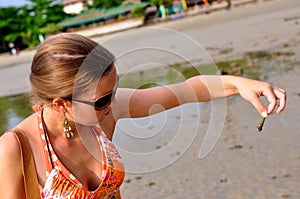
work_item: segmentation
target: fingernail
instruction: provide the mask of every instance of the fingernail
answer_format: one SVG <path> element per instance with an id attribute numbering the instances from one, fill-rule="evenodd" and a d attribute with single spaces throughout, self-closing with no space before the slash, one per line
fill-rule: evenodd
<path id="1" fill-rule="evenodd" d="M 261 113 L 262 117 L 267 117 L 267 115 L 268 115 L 266 111 L 265 111 Z"/>

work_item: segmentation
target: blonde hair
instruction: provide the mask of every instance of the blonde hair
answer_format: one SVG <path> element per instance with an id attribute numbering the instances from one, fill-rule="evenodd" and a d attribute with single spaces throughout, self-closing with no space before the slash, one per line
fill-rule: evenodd
<path id="1" fill-rule="evenodd" d="M 83 92 L 88 90 L 90 84 L 97 82 L 101 76 L 106 74 L 112 67 L 115 57 L 105 48 L 94 41 L 78 34 L 68 33 L 62 33 L 47 38 L 39 47 L 32 61 L 30 79 L 34 100 L 44 104 L 45 103 L 50 103 L 54 98 L 71 99 L 74 91 L 74 86 L 76 82 L 76 92 L 78 91 Z"/>

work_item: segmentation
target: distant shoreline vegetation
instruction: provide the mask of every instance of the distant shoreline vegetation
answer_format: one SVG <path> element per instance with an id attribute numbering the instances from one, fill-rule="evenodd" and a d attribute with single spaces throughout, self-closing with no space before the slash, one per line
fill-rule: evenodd
<path id="1" fill-rule="evenodd" d="M 205 1 L 201 0 L 195 1 L 175 0 L 91 0 L 92 3 L 86 0 L 82 0 L 82 9 L 80 13 L 76 14 L 67 14 L 65 8 L 67 1 L 49 0 L 28 0 L 26 4 L 20 4 L 16 7 L 12 6 L 4 7 L 0 7 L 0 28 L 1 32 L 0 37 L 0 52 L 12 52 L 10 45 L 14 45 L 13 50 L 21 50 L 27 48 L 33 48 L 43 41 L 45 36 L 49 34 L 54 34 L 60 32 L 66 32 L 99 26 L 128 19 L 135 18 L 143 19 L 144 25 L 172 19 L 181 18 L 187 13 L 195 7 L 201 7 L 208 2 L 210 6 L 221 2 L 216 0 Z M 230 0 L 226 0 L 230 6 Z M 207 8 L 204 13 L 209 12 Z"/>

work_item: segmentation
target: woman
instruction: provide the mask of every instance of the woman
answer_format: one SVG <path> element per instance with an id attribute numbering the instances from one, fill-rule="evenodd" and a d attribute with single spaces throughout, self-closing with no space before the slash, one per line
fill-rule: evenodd
<path id="1" fill-rule="evenodd" d="M 278 114 L 284 109 L 286 101 L 285 90 L 273 87 L 267 83 L 239 77 L 227 76 L 197 76 L 177 84 L 162 86 L 141 90 L 117 88 L 118 84 L 118 78 L 114 62 L 114 56 L 104 48 L 88 38 L 75 34 L 67 33 L 49 37 L 38 49 L 32 62 L 30 80 L 35 101 L 34 113 L 16 126 L 25 133 L 29 141 L 34 159 L 42 198 L 121 198 L 119 189 L 124 177 L 124 171 L 120 156 L 111 142 L 116 122 L 119 118 L 147 116 L 152 105 L 158 104 L 166 110 L 190 102 L 201 102 L 223 97 L 239 94 L 246 100 L 253 104 L 259 113 L 265 117 L 275 109 Z M 0 137 L 0 198 L 25 198 L 24 187 L 19 145 L 13 133 L 9 132 Z M 268 100 L 269 104 L 266 109 L 259 100 L 259 96 L 265 96 Z M 223 86 L 217 86 L 216 81 L 222 81 Z M 89 148 L 95 149 L 91 154 Z M 150 113 L 163 111 L 160 109 Z"/>

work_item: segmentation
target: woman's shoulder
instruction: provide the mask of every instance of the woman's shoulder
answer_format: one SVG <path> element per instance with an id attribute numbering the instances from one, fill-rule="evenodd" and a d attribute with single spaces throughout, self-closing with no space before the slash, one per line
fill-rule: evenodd
<path id="1" fill-rule="evenodd" d="M 40 113 L 33 113 L 33 114 L 29 116 L 20 122 L 16 127 L 19 128 L 29 128 L 29 127 L 31 128 L 36 121 L 37 123 L 37 115 Z"/>
<path id="2" fill-rule="evenodd" d="M 18 142 L 13 132 L 9 130 L 10 131 L 5 132 L 0 138 L 0 152 L 5 149 L 10 150 L 14 148 L 18 147 Z"/>
<path id="3" fill-rule="evenodd" d="M 21 153 L 18 140 L 13 132 L 7 131 L 9 132 L 4 133 L 0 138 L 0 162 L 1 162 L 0 171 L 8 171 L 1 168 L 7 166 L 7 168 L 11 168 L 9 167 L 15 164 L 18 165 L 19 165 L 21 157 Z"/>
<path id="4" fill-rule="evenodd" d="M 23 185 L 23 174 L 22 169 L 21 152 L 17 138 L 13 132 L 7 132 L 0 137 L 0 177 L 1 175 L 0 182 L 0 198 L 24 198 L 24 192 L 22 187 Z"/>
<path id="5" fill-rule="evenodd" d="M 3 134 L 0 138 L 0 157 L 1 159 L 6 157 L 6 156 L 11 159 L 13 158 L 9 156 L 12 155 L 17 159 L 20 158 L 20 149 L 18 140 L 13 130 L 9 130 Z M 21 129 L 28 138 L 27 132 L 28 129 L 32 128 L 34 120 L 34 114 L 33 114 L 19 123 L 15 128 L 17 129 Z M 1 163 L 3 161 L 1 160 L 0 160 Z"/>

